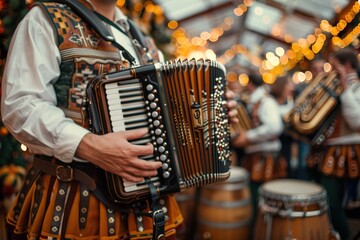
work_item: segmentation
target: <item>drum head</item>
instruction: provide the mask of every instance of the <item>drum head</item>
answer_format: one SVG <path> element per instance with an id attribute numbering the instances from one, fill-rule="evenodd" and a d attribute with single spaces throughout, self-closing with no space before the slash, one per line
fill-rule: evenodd
<path id="1" fill-rule="evenodd" d="M 265 183 L 260 187 L 259 191 L 262 196 L 268 197 L 277 198 L 275 197 L 281 198 L 285 197 L 299 199 L 303 198 L 306 199 L 310 197 L 315 196 L 324 195 L 325 191 L 323 187 L 315 183 L 303 180 L 289 179 L 280 179 L 276 180 L 273 180 Z"/>
<path id="2" fill-rule="evenodd" d="M 230 177 L 225 181 L 228 182 L 240 182 L 248 180 L 248 178 L 249 174 L 247 170 L 241 167 L 236 166 L 232 166 L 230 169 Z"/>

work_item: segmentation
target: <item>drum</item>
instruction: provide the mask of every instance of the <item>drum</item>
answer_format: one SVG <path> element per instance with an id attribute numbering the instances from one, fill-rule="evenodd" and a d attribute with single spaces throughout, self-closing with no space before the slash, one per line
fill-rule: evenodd
<path id="1" fill-rule="evenodd" d="M 260 186 L 259 191 L 259 207 L 257 215 L 256 224 L 255 239 L 260 240 L 264 239 L 268 240 L 272 239 L 276 240 L 281 239 L 315 239 L 320 240 L 337 239 L 336 234 L 333 230 L 328 213 L 327 195 L 325 189 L 319 185 L 308 181 L 291 179 L 280 179 L 267 182 Z"/>
<path id="2" fill-rule="evenodd" d="M 252 215 L 251 196 L 250 191 L 248 186 L 249 176 L 248 172 L 244 168 L 238 167 L 231 167 L 230 172 L 230 176 L 226 181 L 210 185 L 200 188 L 200 192 L 197 215 L 197 225 L 195 239 L 210 239 L 214 240 L 237 239 L 249 239 L 250 233 L 250 223 Z"/>

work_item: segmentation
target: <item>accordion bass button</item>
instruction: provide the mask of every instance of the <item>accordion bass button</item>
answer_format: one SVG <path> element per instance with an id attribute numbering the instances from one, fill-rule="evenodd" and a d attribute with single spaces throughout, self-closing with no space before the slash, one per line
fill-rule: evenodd
<path id="1" fill-rule="evenodd" d="M 160 121 L 156 120 L 153 122 L 154 127 L 155 125 L 157 128 L 160 124 Z"/>
<path id="2" fill-rule="evenodd" d="M 149 83 L 146 87 L 146 90 L 149 91 L 153 90 L 153 86 L 150 84 Z"/>
<path id="3" fill-rule="evenodd" d="M 161 129 L 156 129 L 155 132 L 156 135 L 161 135 L 162 131 Z M 155 125 L 155 122 L 154 123 Z"/>
<path id="4" fill-rule="evenodd" d="M 167 171 L 166 170 L 163 174 L 164 179 L 165 178 L 169 178 L 170 177 L 170 173 Z"/>
<path id="5" fill-rule="evenodd" d="M 158 138 L 157 141 L 158 144 L 162 144 L 164 142 L 163 138 Z"/>
<path id="6" fill-rule="evenodd" d="M 167 163 L 163 163 L 162 165 L 162 169 L 164 169 L 165 170 L 169 168 L 167 167 L 169 167 Z"/>
<path id="7" fill-rule="evenodd" d="M 152 117 L 156 118 L 157 117 L 159 116 L 158 112 L 154 111 L 153 113 L 152 111 Z"/>
<path id="8" fill-rule="evenodd" d="M 161 146 L 158 148 L 159 153 L 160 151 L 162 154 L 165 150 L 165 147 Z"/>
<path id="9" fill-rule="evenodd" d="M 148 97 L 149 100 L 154 100 L 155 99 L 155 95 L 153 94 L 149 94 Z"/>
<path id="10" fill-rule="evenodd" d="M 167 158 L 167 156 L 163 154 L 161 156 L 160 154 L 160 159 L 161 161 L 165 161 Z"/>
<path id="11" fill-rule="evenodd" d="M 150 105 L 150 108 L 155 109 L 157 106 L 158 105 L 154 102 L 153 101 Z"/>

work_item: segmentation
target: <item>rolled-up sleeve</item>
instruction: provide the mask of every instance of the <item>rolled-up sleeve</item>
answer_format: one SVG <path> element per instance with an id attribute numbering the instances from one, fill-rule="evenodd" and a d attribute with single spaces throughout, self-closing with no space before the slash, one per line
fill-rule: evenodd
<path id="1" fill-rule="evenodd" d="M 19 25 L 12 39 L 2 81 L 1 111 L 3 123 L 16 139 L 28 147 L 32 153 L 54 156 L 63 161 L 68 162 L 72 161 L 78 145 L 83 137 L 88 131 L 75 123 L 70 119 L 65 117 L 64 112 L 56 106 L 57 102 L 53 85 L 59 77 L 60 73 L 59 65 L 61 61 L 60 54 L 56 44 L 56 40 L 54 32 L 44 12 L 38 7 L 34 7 L 23 20 Z"/>

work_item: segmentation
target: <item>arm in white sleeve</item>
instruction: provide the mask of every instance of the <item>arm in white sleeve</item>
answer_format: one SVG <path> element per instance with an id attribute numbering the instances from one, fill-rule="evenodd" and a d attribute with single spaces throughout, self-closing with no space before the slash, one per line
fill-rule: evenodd
<path id="1" fill-rule="evenodd" d="M 355 131 L 360 130 L 360 89 L 359 84 L 358 86 L 354 86 L 347 89 L 342 93 L 340 97 L 342 113 L 348 125 Z"/>
<path id="2" fill-rule="evenodd" d="M 34 7 L 23 20 L 19 25 L 12 39 L 2 81 L 2 91 L 1 110 L 3 123 L 16 139 L 27 146 L 32 153 L 54 156 L 63 161 L 68 162 L 72 161 L 74 155 L 78 145 L 82 138 L 88 131 L 74 123 L 71 119 L 66 118 L 62 110 L 56 106 L 57 101 L 53 85 L 57 80 L 60 74 L 59 65 L 61 60 L 59 51 L 56 44 L 54 31 L 43 10 L 38 7 Z"/>
<path id="3" fill-rule="evenodd" d="M 274 99 L 270 98 L 266 98 L 262 100 L 261 105 L 259 109 L 259 117 L 261 122 L 260 126 L 253 129 L 248 130 L 246 133 L 247 138 L 250 143 L 258 143 L 266 141 L 273 139 L 277 137 L 282 133 L 283 129 L 283 124 L 279 108 L 277 104 Z"/>

